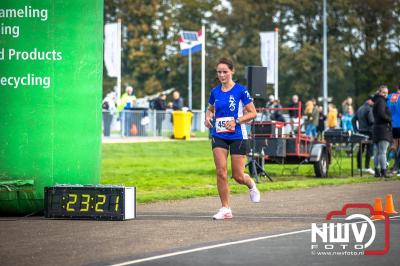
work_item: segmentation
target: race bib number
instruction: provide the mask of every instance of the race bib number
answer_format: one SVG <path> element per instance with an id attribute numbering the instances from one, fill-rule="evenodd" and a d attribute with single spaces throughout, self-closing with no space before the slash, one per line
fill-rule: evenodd
<path id="1" fill-rule="evenodd" d="M 229 131 L 226 127 L 226 124 L 230 121 L 234 120 L 234 117 L 223 117 L 221 118 L 217 118 L 216 121 L 215 126 L 216 124 L 216 132 L 218 133 L 222 133 L 235 132 L 235 129 L 230 129 Z"/>

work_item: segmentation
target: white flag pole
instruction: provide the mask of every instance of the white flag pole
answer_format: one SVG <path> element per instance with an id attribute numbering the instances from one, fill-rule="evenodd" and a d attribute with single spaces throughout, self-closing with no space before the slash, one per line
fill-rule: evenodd
<path id="1" fill-rule="evenodd" d="M 328 70 L 327 59 L 328 61 L 327 55 L 328 51 L 327 50 L 327 4 L 326 0 L 324 0 L 323 3 L 323 111 L 324 115 L 327 115 L 328 111 Z"/>
<path id="2" fill-rule="evenodd" d="M 118 65 L 119 65 L 117 72 L 118 70 L 117 83 L 117 100 L 118 102 L 121 97 L 121 70 L 122 66 L 121 54 L 122 49 L 121 48 L 121 20 L 120 17 L 117 21 L 118 24 L 117 29 L 118 27 L 117 40 L 117 47 L 119 55 L 119 61 Z"/>
<path id="3" fill-rule="evenodd" d="M 275 74 L 274 72 L 275 80 L 274 92 L 275 99 L 278 99 L 278 93 L 279 95 L 278 86 L 278 64 L 279 50 L 278 45 L 279 39 L 278 41 L 279 33 L 279 29 L 277 28 L 275 28 Z"/>
<path id="4" fill-rule="evenodd" d="M 201 60 L 201 106 L 200 111 L 201 109 L 201 132 L 205 132 L 205 126 L 203 122 L 205 119 L 205 36 L 205 26 L 203 25 L 201 30 L 203 39 L 202 40 Z"/>
<path id="5" fill-rule="evenodd" d="M 192 47 L 189 48 L 188 65 L 188 105 L 190 110 L 192 110 L 192 50 L 191 52 Z"/>

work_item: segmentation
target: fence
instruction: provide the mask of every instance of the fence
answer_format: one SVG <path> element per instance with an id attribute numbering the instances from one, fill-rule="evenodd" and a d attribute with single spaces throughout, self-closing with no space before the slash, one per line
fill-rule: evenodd
<path id="1" fill-rule="evenodd" d="M 135 136 L 171 136 L 173 130 L 172 117 L 172 110 L 162 111 L 146 109 L 142 110 L 125 110 L 117 114 L 113 114 L 103 110 L 103 136 L 107 137 L 112 136 L 122 136 L 126 137 Z M 201 110 L 193 110 L 192 126 L 192 131 L 201 131 Z"/>
<path id="2" fill-rule="evenodd" d="M 133 110 L 135 111 L 125 110 L 117 114 L 113 114 L 103 111 L 103 137 L 113 136 L 115 137 L 122 136 L 130 137 L 128 136 L 171 136 L 173 131 L 172 118 L 172 110 L 163 111 L 159 111 L 147 109 L 141 110 Z M 192 131 L 200 131 L 201 129 L 201 111 L 199 110 L 193 110 L 192 127 Z M 259 113 L 255 121 L 261 121 L 268 120 Z M 302 117 L 302 132 L 305 132 L 304 123 L 304 117 Z M 283 114 L 285 121 L 289 121 L 289 117 L 288 114 Z M 290 132 L 290 128 L 287 124 L 284 132 Z M 340 120 L 338 120 L 338 125 L 340 125 Z"/>

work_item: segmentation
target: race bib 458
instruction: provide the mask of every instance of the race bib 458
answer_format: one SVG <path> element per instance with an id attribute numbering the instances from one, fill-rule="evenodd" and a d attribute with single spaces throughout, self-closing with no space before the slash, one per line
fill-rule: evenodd
<path id="1" fill-rule="evenodd" d="M 234 120 L 234 117 L 224 117 L 220 118 L 216 118 L 216 122 L 215 124 L 216 128 L 216 132 L 219 133 L 235 132 L 235 128 L 227 130 L 226 126 L 228 122 Z"/>

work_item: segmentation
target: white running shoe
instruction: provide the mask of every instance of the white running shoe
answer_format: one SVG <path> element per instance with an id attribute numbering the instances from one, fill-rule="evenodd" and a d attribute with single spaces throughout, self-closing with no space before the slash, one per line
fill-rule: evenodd
<path id="1" fill-rule="evenodd" d="M 365 169 L 364 168 L 364 172 L 368 172 L 366 173 L 373 175 L 375 174 L 375 171 L 373 169 L 369 168 Z"/>
<path id="2" fill-rule="evenodd" d="M 249 190 L 250 198 L 253 203 L 259 203 L 260 201 L 260 193 L 256 186 L 256 184 L 252 179 L 253 187 L 250 189 Z"/>
<path id="3" fill-rule="evenodd" d="M 219 209 L 218 213 L 213 216 L 213 219 L 216 220 L 230 219 L 233 218 L 232 212 L 230 208 L 223 207 Z"/>

